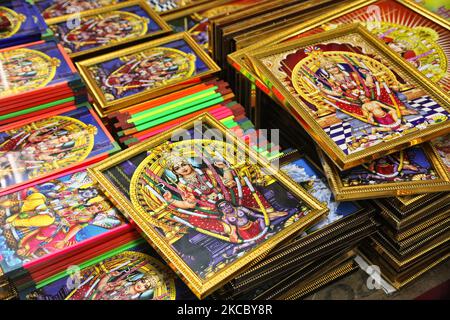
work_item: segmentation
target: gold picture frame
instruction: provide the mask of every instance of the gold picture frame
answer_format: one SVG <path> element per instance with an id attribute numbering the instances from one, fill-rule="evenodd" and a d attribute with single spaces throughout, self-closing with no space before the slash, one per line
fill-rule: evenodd
<path id="1" fill-rule="evenodd" d="M 260 86 L 265 86 L 258 79 L 257 74 L 252 67 L 251 63 L 247 58 L 247 53 L 262 47 L 275 45 L 287 40 L 295 36 L 306 32 L 339 18 L 352 13 L 366 6 L 375 5 L 380 0 L 358 0 L 356 1 L 346 2 L 335 9 L 317 17 L 314 17 L 308 21 L 280 31 L 273 35 L 263 38 L 257 43 L 241 49 L 228 55 L 228 62 L 239 72 L 252 82 Z M 397 3 L 450 31 L 450 23 L 438 15 L 420 6 L 412 1 L 404 0 L 392 0 Z"/>
<path id="2" fill-rule="evenodd" d="M 332 139 L 332 132 L 325 133 L 325 128 L 332 130 L 326 119 L 320 114 L 321 110 L 315 111 L 308 104 L 318 108 L 317 99 L 328 108 L 328 112 L 336 114 L 336 110 L 343 110 L 335 105 L 343 102 L 329 103 L 323 92 L 314 81 L 322 82 L 321 75 L 308 74 L 304 77 L 303 70 L 292 71 L 293 67 L 282 66 L 300 80 L 291 82 L 288 74 L 277 71 L 278 76 L 267 66 L 274 59 L 280 59 L 281 64 L 283 55 L 294 54 L 299 55 L 300 50 L 304 50 L 304 54 L 309 56 L 300 61 L 310 64 L 320 60 L 333 59 L 330 55 L 336 55 L 348 56 L 347 51 L 324 51 L 330 58 L 315 57 L 315 53 L 321 55 L 320 50 L 313 49 L 310 56 L 309 48 L 320 46 L 333 41 L 341 41 L 340 46 L 351 46 L 361 52 L 356 59 L 350 58 L 349 62 L 344 62 L 350 67 L 355 66 L 361 70 L 361 66 L 357 67 L 360 62 L 368 68 L 360 59 L 369 58 L 375 60 L 369 56 L 377 57 L 377 65 L 384 70 L 376 74 L 392 74 L 392 86 L 398 86 L 398 90 L 390 90 L 389 86 L 384 89 L 377 89 L 378 94 L 384 90 L 391 96 L 408 91 L 415 90 L 420 93 L 415 97 L 428 97 L 448 114 L 450 110 L 450 98 L 442 88 L 427 79 L 411 65 L 403 61 L 396 53 L 386 50 L 384 44 L 358 23 L 333 30 L 275 46 L 256 50 L 247 54 L 261 78 L 288 110 L 316 141 L 322 149 L 342 171 L 406 148 L 432 139 L 450 132 L 450 123 L 446 115 L 443 121 L 438 120 L 422 130 L 416 130 L 415 126 L 410 130 L 399 129 L 408 133 L 404 134 L 394 128 L 396 134 L 379 134 L 383 130 L 390 131 L 384 128 L 381 123 L 373 124 L 372 129 L 377 126 L 383 128 L 377 131 L 375 136 L 371 135 L 369 142 L 365 141 L 363 147 L 359 146 L 352 150 L 354 134 L 349 137 L 345 136 L 345 141 L 339 143 Z M 373 123 L 363 117 L 359 117 L 347 112 L 353 118 L 366 123 Z M 298 81 L 306 84 L 301 93 L 296 86 Z M 340 121 L 344 126 L 344 121 L 334 116 L 334 124 Z M 349 119 L 346 124 L 353 131 L 353 123 Z M 356 137 L 362 141 L 365 137 L 369 137 L 369 133 Z M 305 91 L 308 83 L 311 87 L 310 91 Z M 338 66 L 338 62 L 326 63 Z M 385 141 L 377 141 L 380 135 Z M 397 118 L 397 122 L 402 120 L 404 116 Z M 400 83 L 398 77 L 402 78 L 404 83 Z M 365 86 L 363 80 L 358 86 Z M 382 78 L 385 86 L 387 80 Z M 397 104 L 393 102 L 396 108 L 400 108 Z M 318 72 L 324 68 L 319 66 Z M 407 103 L 412 99 L 407 97 Z M 265 64 L 261 61 L 266 58 Z M 394 71 L 397 75 L 394 80 Z M 383 138 L 390 135 L 392 138 Z M 362 100 L 359 104 L 364 105 Z M 421 105 L 418 114 L 422 109 Z"/>
<path id="3" fill-rule="evenodd" d="M 319 153 L 325 173 L 329 181 L 331 190 L 332 190 L 336 200 L 347 201 L 360 200 L 376 198 L 395 197 L 399 196 L 412 195 L 434 192 L 450 191 L 450 174 L 431 144 L 427 143 L 414 148 L 426 157 L 430 166 L 429 173 L 431 170 L 436 179 L 424 180 L 415 180 L 412 177 L 410 181 L 394 181 L 368 184 L 354 185 L 352 186 L 350 182 L 343 183 L 343 174 L 320 150 Z M 400 173 L 405 161 L 410 162 L 408 158 L 399 161 L 398 166 L 399 170 L 394 173 Z M 369 176 L 371 172 L 366 168 L 362 168 L 365 175 Z M 422 172 L 415 174 L 411 174 L 411 176 L 425 175 Z M 371 179 L 367 176 L 365 180 Z M 367 167 L 371 166 L 368 163 Z M 396 177 L 389 177 L 393 179 Z M 404 179 L 406 180 L 410 178 L 410 177 Z"/>
<path id="4" fill-rule="evenodd" d="M 192 85 L 205 78 L 221 70 L 217 65 L 195 41 L 188 33 L 182 32 L 156 40 L 134 46 L 114 52 L 77 62 L 76 64 L 81 75 L 85 82 L 89 92 L 94 98 L 96 107 L 104 114 L 160 96 L 166 94 L 173 92 Z M 122 61 L 121 58 L 127 58 L 153 48 L 160 48 L 180 52 L 185 55 L 194 57 L 194 62 L 186 57 L 186 61 L 194 65 L 189 67 L 193 69 L 189 72 L 187 77 L 176 80 L 171 82 L 166 85 L 163 84 L 151 89 L 144 89 L 138 93 L 122 97 L 113 97 L 113 101 L 108 101 L 98 82 L 90 71 L 93 67 L 113 61 Z M 178 41 L 184 41 L 186 45 L 192 53 L 187 53 L 177 49 L 176 50 L 165 46 Z M 197 73 L 197 59 L 200 60 L 205 70 Z M 121 67 L 126 64 L 124 62 Z"/>
<path id="5" fill-rule="evenodd" d="M 93 48 L 78 52 L 68 53 L 69 57 L 73 58 L 77 58 L 117 46 L 119 46 L 143 40 L 148 40 L 159 36 L 166 35 L 172 32 L 171 27 L 155 12 L 151 8 L 145 0 L 131 0 L 133 1 L 122 2 L 120 3 L 82 12 L 76 17 L 79 19 L 94 16 L 101 14 L 134 6 L 138 6 L 142 8 L 148 16 L 150 18 L 158 25 L 161 30 L 136 37 L 115 41 L 105 45 L 102 45 L 97 48 Z M 50 28 L 55 25 L 62 23 L 67 23 L 67 16 L 62 16 L 60 17 L 52 18 L 45 21 Z"/>
<path id="6" fill-rule="evenodd" d="M 199 298 L 203 298 L 231 279 L 257 258 L 273 249 L 276 245 L 296 234 L 300 231 L 321 219 L 328 211 L 324 204 L 320 203 L 294 182 L 284 173 L 270 165 L 271 164 L 234 136 L 219 122 L 209 115 L 205 113 L 164 133 L 160 134 L 149 141 L 142 142 L 89 168 L 89 172 L 95 181 L 96 180 L 118 207 L 122 209 L 126 216 L 133 220 L 145 235 L 152 246 L 161 253 L 170 266 L 175 270 Z M 255 160 L 255 165 L 270 173 L 273 180 L 294 196 L 297 202 L 309 207 L 307 214 L 302 216 L 295 222 L 287 226 L 283 224 L 283 229 L 257 244 L 249 251 L 245 251 L 237 258 L 210 273 L 208 277 L 200 276 L 199 272 L 190 267 L 174 249 L 172 245 L 162 233 L 156 229 L 155 225 L 151 223 L 151 211 L 145 211 L 140 207 L 133 206 L 132 202 L 138 192 L 130 189 L 128 198 L 117 188 L 118 182 L 112 183 L 113 178 L 108 178 L 111 172 L 117 169 L 120 164 L 131 159 L 137 159 L 137 169 L 133 169 L 133 177 L 129 181 L 130 186 L 137 180 L 145 165 L 143 153 L 150 159 L 148 151 L 169 144 L 172 134 L 181 130 L 188 130 L 194 128 L 198 124 L 216 130 L 227 137 L 227 142 L 233 144 L 233 150 L 241 152 L 247 157 Z M 163 209 L 158 217 L 168 214 L 169 209 Z M 162 155 L 159 159 L 166 162 L 169 157 Z M 243 161 L 243 165 L 247 166 L 249 162 Z M 121 190 L 129 190 L 120 185 Z M 201 139 L 202 143 L 207 140 Z M 194 140 L 183 140 L 182 142 Z M 226 153 L 221 154 L 226 157 Z"/>

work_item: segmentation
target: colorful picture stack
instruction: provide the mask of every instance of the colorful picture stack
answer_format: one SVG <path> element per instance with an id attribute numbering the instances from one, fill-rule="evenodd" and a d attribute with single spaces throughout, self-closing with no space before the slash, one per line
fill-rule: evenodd
<path id="1" fill-rule="evenodd" d="M 84 102 L 87 100 L 85 88 L 75 67 L 60 45 L 54 40 L 45 40 L 5 48 L 0 50 L 0 60 L 3 68 L 0 90 L 0 125 L 5 125 L 29 119 L 34 116 L 42 115 Z"/>
<path id="2" fill-rule="evenodd" d="M 228 71 L 233 89 L 245 88 L 244 93 L 237 97 L 246 109 L 254 111 L 252 119 L 261 127 L 278 128 L 288 124 L 303 141 L 281 132 L 283 144 L 303 149 L 318 163 L 322 165 L 335 199 L 346 202 L 350 201 L 373 200 L 377 221 L 380 225 L 377 232 L 359 246 L 358 254 L 368 261 L 368 265 L 379 265 L 383 277 L 394 291 L 413 284 L 430 269 L 448 261 L 448 191 L 449 174 L 448 167 L 449 71 L 448 58 L 449 25 L 442 7 L 433 14 L 411 1 L 377 0 L 337 4 L 334 10 L 328 10 L 317 16 L 307 14 L 308 19 L 294 18 L 291 26 L 287 21 L 254 31 L 246 30 L 243 34 L 230 38 L 236 47 L 222 46 L 228 55 Z M 275 110 L 267 107 L 272 100 Z M 242 18 L 242 23 L 251 19 Z"/>
<path id="3" fill-rule="evenodd" d="M 331 284 L 374 265 L 379 267 L 385 291 L 400 297 L 403 289 L 421 280 L 433 268 L 449 262 L 450 220 L 450 25 L 442 7 L 427 11 L 431 4 L 402 0 L 282 0 L 99 0 L 0 0 L 0 300 L 302 300 Z"/>

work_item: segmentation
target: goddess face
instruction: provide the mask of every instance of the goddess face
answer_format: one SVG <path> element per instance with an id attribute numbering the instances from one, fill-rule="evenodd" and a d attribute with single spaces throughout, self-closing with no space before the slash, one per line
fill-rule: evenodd
<path id="1" fill-rule="evenodd" d="M 177 175 L 184 176 L 190 175 L 193 171 L 193 169 L 191 165 L 185 162 L 182 162 L 182 163 L 174 165 L 173 168 L 174 171 Z"/>
<path id="2" fill-rule="evenodd" d="M 145 276 L 138 280 L 134 285 L 134 290 L 139 293 L 145 292 L 146 291 L 150 289 L 152 289 L 156 287 L 158 282 L 159 282 L 159 278 L 156 276 Z"/>

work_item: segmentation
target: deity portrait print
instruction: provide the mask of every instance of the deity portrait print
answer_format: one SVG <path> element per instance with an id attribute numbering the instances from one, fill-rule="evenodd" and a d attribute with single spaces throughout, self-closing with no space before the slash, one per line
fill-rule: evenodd
<path id="1" fill-rule="evenodd" d="M 449 74 L 450 68 L 450 36 L 447 29 L 440 24 L 411 9 L 407 4 L 392 0 L 380 0 L 372 3 L 361 8 L 332 19 L 319 27 L 315 28 L 293 38 L 303 37 L 323 31 L 335 29 L 345 24 L 349 24 L 358 22 L 362 24 L 372 33 L 380 38 L 390 49 L 399 54 L 402 58 L 420 71 L 425 76 L 431 80 L 440 84 L 445 90 L 450 91 L 450 78 Z"/>
<path id="2" fill-rule="evenodd" d="M 106 172 L 106 176 L 125 193 L 132 203 L 135 209 L 144 213 L 149 221 L 179 255 L 181 259 L 203 279 L 213 276 L 218 269 L 229 264 L 257 246 L 263 243 L 295 221 L 304 219 L 311 209 L 306 203 L 298 199 L 271 176 L 265 174 L 258 165 L 235 160 L 223 154 L 223 150 L 233 151 L 233 146 L 225 143 L 203 140 L 187 140 L 186 142 L 164 143 L 149 150 L 145 155 L 140 155 Z"/>
<path id="3" fill-rule="evenodd" d="M 109 10 L 88 14 L 84 14 L 80 16 L 78 23 L 75 27 L 68 25 L 66 20 L 56 22 L 49 26 L 60 41 L 67 53 L 71 55 L 102 48 L 109 45 L 118 44 L 122 42 L 139 39 L 162 31 L 161 22 L 156 22 L 152 16 L 150 10 L 138 3 L 124 3 L 113 7 Z"/>
<path id="4" fill-rule="evenodd" d="M 168 268 L 159 261 L 152 257 L 142 253 L 129 251 L 125 251 L 102 262 L 98 265 L 86 268 L 81 271 L 81 284 L 74 289 L 65 299 L 68 300 L 173 300 L 176 295 L 174 276 Z"/>
<path id="5" fill-rule="evenodd" d="M 446 135 L 435 139 L 430 142 L 437 151 L 444 164 L 447 168 L 450 173 L 450 135 Z"/>
<path id="6" fill-rule="evenodd" d="M 106 102 L 113 102 L 120 99 L 143 93 L 155 89 L 181 82 L 193 76 L 209 70 L 208 66 L 199 58 L 189 44 L 184 40 L 175 40 L 162 46 L 152 47 L 135 53 L 122 56 L 87 67 L 88 72 L 92 77 L 104 96 Z"/>
<path id="7" fill-rule="evenodd" d="M 122 250 L 110 257 L 105 258 L 95 264 L 82 268 L 78 273 L 64 277 L 46 285 L 41 288 L 26 294 L 25 299 L 30 300 L 157 300 L 194 299 L 193 295 L 189 290 L 167 266 L 160 259 L 155 251 L 145 244 L 136 244 L 130 248 Z"/>
<path id="8" fill-rule="evenodd" d="M 439 178 L 425 152 L 420 146 L 417 146 L 380 158 L 369 163 L 343 172 L 341 174 L 342 183 L 345 187 L 363 185 L 370 185 L 383 183 L 431 180 Z"/>
<path id="9" fill-rule="evenodd" d="M 406 78 L 374 51 L 362 37 L 355 33 L 338 38 L 275 54 L 261 59 L 262 64 L 280 81 L 294 98 L 305 105 L 308 112 L 340 151 L 347 155 L 363 151 L 368 148 L 409 134 L 418 132 L 447 121 L 449 114 L 445 104 L 441 104 L 420 88 L 408 82 Z"/>
<path id="10" fill-rule="evenodd" d="M 36 178 L 80 163 L 90 157 L 104 153 L 115 148 L 106 134 L 93 115 L 91 110 L 84 106 L 76 110 L 42 119 L 14 128 L 9 129 L 0 133 L 0 186 L 4 188 Z"/>
<path id="11" fill-rule="evenodd" d="M 1 258 L 0 265 L 5 273 L 27 263 L 89 239 L 113 229 L 123 224 L 123 220 L 118 211 L 95 185 L 84 170 L 26 188 L 18 192 L 14 192 L 0 197 L 0 254 Z"/>
<path id="12" fill-rule="evenodd" d="M 110 5 L 116 4 L 123 1 L 121 0 L 38 0 L 34 3 L 41 13 L 44 19 L 49 19 L 53 18 L 67 15 L 71 15 L 85 11 L 90 10 L 101 8 Z"/>

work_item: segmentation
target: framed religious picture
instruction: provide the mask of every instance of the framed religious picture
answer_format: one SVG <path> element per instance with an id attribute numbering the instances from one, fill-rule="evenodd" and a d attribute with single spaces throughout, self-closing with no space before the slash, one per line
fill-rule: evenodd
<path id="1" fill-rule="evenodd" d="M 443 194 L 431 193 L 424 193 L 424 194 L 404 196 L 398 196 L 400 197 L 386 199 L 392 206 L 398 210 L 403 211 L 409 211 L 414 208 L 416 208 L 432 201 L 436 203 L 438 201 L 437 198 L 442 199 Z M 435 139 L 430 142 L 434 148 L 449 172 L 450 172 L 450 135 L 446 135 Z"/>
<path id="2" fill-rule="evenodd" d="M 234 53 L 229 56 L 230 63 L 238 69 L 242 69 L 253 82 L 255 73 L 245 56 L 246 53 L 257 48 L 303 38 L 309 35 L 331 30 L 346 24 L 359 23 L 363 25 L 373 34 L 378 36 L 387 46 L 433 81 L 439 83 L 446 91 L 450 91 L 450 63 L 449 37 L 450 23 L 436 14 L 424 9 L 413 1 L 397 0 L 360 0 L 349 3 L 345 3 L 330 11 L 289 28 L 273 34 L 262 39 L 255 44 Z"/>
<path id="3" fill-rule="evenodd" d="M 124 2 L 127 0 L 29 0 L 34 3 L 46 20 L 57 17 L 64 17 L 66 19 L 82 12 L 91 12 L 93 10 Z M 160 15 L 169 14 L 201 4 L 209 2 L 208 0 L 145 0 L 152 9 Z"/>
<path id="4" fill-rule="evenodd" d="M 41 181 L 43 178 L 65 172 L 103 159 L 120 148 L 106 129 L 89 105 L 85 104 L 77 107 L 71 107 L 60 110 L 51 114 L 25 120 L 0 127 L 0 196 L 24 187 L 28 183 Z"/>
<path id="5" fill-rule="evenodd" d="M 195 300 L 196 298 L 188 288 L 164 262 L 159 256 L 143 239 L 136 235 L 136 239 L 94 259 L 81 264 L 79 272 L 79 285 L 73 285 L 73 275 L 66 272 L 54 277 L 44 285 L 39 286 L 31 292 L 20 292 L 20 298 L 28 300 Z"/>
<path id="6" fill-rule="evenodd" d="M 145 234 L 149 241 L 177 271 L 199 298 L 203 298 L 228 281 L 256 258 L 269 251 L 282 241 L 320 220 L 329 211 L 324 205 L 310 195 L 284 173 L 261 157 L 225 129 L 223 125 L 206 113 L 152 139 L 138 144 L 90 168 L 92 175 L 130 219 L 134 221 Z"/>
<path id="7" fill-rule="evenodd" d="M 249 57 L 265 83 L 289 111 L 317 142 L 321 148 L 336 164 L 341 171 L 450 132 L 450 98 L 444 90 L 427 79 L 410 64 L 403 61 L 395 52 L 385 50 L 385 45 L 362 26 L 358 25 L 349 25 L 338 29 L 268 48 L 260 49 L 250 53 Z"/>
<path id="8" fill-rule="evenodd" d="M 331 188 L 337 200 L 358 200 L 372 198 L 389 197 L 438 192 L 443 191 L 450 191 L 450 172 L 444 164 L 438 153 L 430 143 L 421 144 L 380 158 L 373 161 L 341 172 L 322 152 L 319 152 L 325 172 L 329 180 Z"/>
<path id="9" fill-rule="evenodd" d="M 316 166 L 312 160 L 295 152 L 294 154 L 282 159 L 278 160 L 281 162 L 280 169 L 288 175 L 293 180 L 301 186 L 316 199 L 325 204 L 329 210 L 329 214 L 319 222 L 306 230 L 302 235 L 297 237 L 297 240 L 312 234 L 317 234 L 331 226 L 336 226 L 338 221 L 346 220 L 350 221 L 352 219 L 343 219 L 352 216 L 362 216 L 365 212 L 369 212 L 368 208 L 364 207 L 361 203 L 348 201 L 342 202 L 336 200 L 328 183 L 327 178 L 323 172 Z"/>
<path id="10" fill-rule="evenodd" d="M 425 8 L 435 13 L 448 21 L 450 21 L 450 4 L 445 2 L 429 0 L 415 0 L 415 4 L 416 3 Z"/>
<path id="11" fill-rule="evenodd" d="M 32 269 L 50 262 L 89 248 L 94 244 L 98 245 L 111 240 L 132 229 L 120 213 L 94 183 L 84 167 L 59 176 L 46 179 L 39 183 L 34 183 L 18 191 L 9 193 L 0 197 L 0 257 L 0 275 L 10 276 L 15 272 Z"/>
<path id="12" fill-rule="evenodd" d="M 48 25 L 71 58 L 78 57 L 102 50 L 139 40 L 146 40 L 172 32 L 171 28 L 156 14 L 144 0 L 133 0 L 93 10 L 88 13 L 80 13 L 76 27 L 68 22 L 66 17 L 57 17 L 47 20 Z"/>
<path id="13" fill-rule="evenodd" d="M 437 199 L 442 197 L 446 193 L 423 193 L 421 194 L 409 195 L 403 196 L 399 196 L 392 198 L 381 199 L 381 201 L 384 201 L 388 203 L 394 208 L 398 211 L 403 214 L 407 214 L 423 206 L 430 203 L 436 203 Z"/>
<path id="14" fill-rule="evenodd" d="M 180 33 L 168 37 L 138 45 L 114 52 L 78 62 L 79 71 L 95 101 L 96 107 L 105 113 L 135 104 L 189 86 L 220 70 L 215 63 L 187 33 Z"/>
<path id="15" fill-rule="evenodd" d="M 2 111 L 13 104 L 15 106 L 24 104 L 24 100 L 33 99 L 42 94 L 46 95 L 51 91 L 54 93 L 76 86 L 81 80 L 74 66 L 61 47 L 53 40 L 48 41 L 39 41 L 3 49 L 0 50 L 0 62 L 2 66 L 0 76 L 0 103 L 2 107 Z"/>

